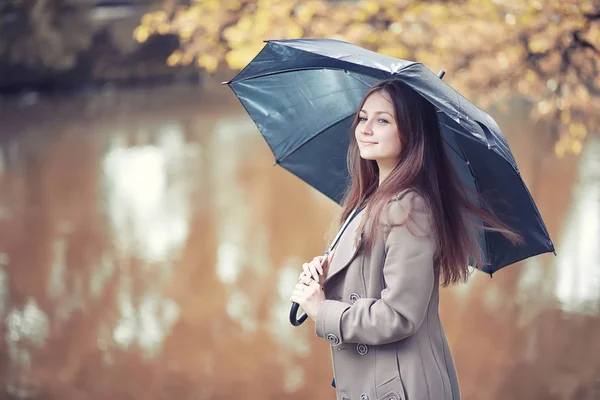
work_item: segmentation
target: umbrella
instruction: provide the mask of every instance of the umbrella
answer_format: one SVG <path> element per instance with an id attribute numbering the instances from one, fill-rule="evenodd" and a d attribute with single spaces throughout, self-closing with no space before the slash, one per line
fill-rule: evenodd
<path id="1" fill-rule="evenodd" d="M 421 63 L 388 57 L 342 41 L 327 39 L 268 40 L 265 46 L 249 64 L 233 79 L 225 84 L 229 85 L 242 104 L 268 144 L 278 164 L 339 204 L 350 181 L 346 160 L 351 124 L 361 100 L 370 87 L 382 80 L 393 78 L 400 79 L 437 107 L 441 130 L 448 155 L 461 181 L 479 195 L 472 200 L 479 202 L 480 195 L 492 211 L 523 237 L 523 243 L 515 246 L 498 233 L 481 231 L 479 238 L 487 264 L 480 268 L 490 275 L 508 265 L 545 252 L 554 252 L 554 247 L 541 216 L 531 195 L 523 180 L 506 140 L 494 119 L 466 99 Z"/>

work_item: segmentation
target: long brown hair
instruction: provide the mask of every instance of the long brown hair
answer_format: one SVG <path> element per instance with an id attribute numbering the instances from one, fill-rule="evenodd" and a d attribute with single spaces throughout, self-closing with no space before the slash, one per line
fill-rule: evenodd
<path id="1" fill-rule="evenodd" d="M 511 242 L 518 243 L 521 237 L 511 230 L 490 211 L 471 202 L 467 191 L 455 172 L 445 151 L 436 109 L 433 105 L 399 79 L 390 79 L 378 83 L 367 92 L 358 109 L 353 122 L 347 160 L 351 183 L 345 197 L 340 225 L 355 208 L 365 204 L 365 221 L 381 221 L 387 204 L 403 190 L 413 190 L 423 198 L 431 213 L 432 222 L 438 244 L 438 262 L 443 286 L 467 281 L 469 273 L 469 264 L 474 267 L 483 265 L 483 253 L 470 225 L 473 216 L 484 224 L 478 228 L 502 233 Z M 359 113 L 368 97 L 372 94 L 381 91 L 391 96 L 401 145 L 400 161 L 379 186 L 379 171 L 376 161 L 361 159 L 354 132 L 359 122 Z M 362 246 L 371 251 L 377 230 L 381 225 L 377 223 L 364 224 Z"/>

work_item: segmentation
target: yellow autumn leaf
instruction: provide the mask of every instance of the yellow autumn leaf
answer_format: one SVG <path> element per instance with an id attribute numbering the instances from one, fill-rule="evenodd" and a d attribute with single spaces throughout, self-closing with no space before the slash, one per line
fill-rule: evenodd
<path id="1" fill-rule="evenodd" d="M 165 21 L 168 17 L 167 13 L 163 10 L 158 10 L 144 15 L 141 20 L 142 24 L 147 25 L 154 23 Z"/>
<path id="2" fill-rule="evenodd" d="M 203 54 L 198 57 L 197 61 L 197 65 L 204 68 L 205 70 L 209 72 L 213 72 L 216 70 L 219 63 L 217 57 L 207 54 Z"/>
<path id="3" fill-rule="evenodd" d="M 402 59 L 406 58 L 409 54 L 408 50 L 403 46 L 391 46 L 381 47 L 377 49 L 377 52 L 388 56 Z"/>
<path id="4" fill-rule="evenodd" d="M 195 30 L 191 27 L 189 27 L 180 31 L 179 32 L 179 37 L 184 41 L 185 41 L 189 40 L 192 36 Z"/>
<path id="5" fill-rule="evenodd" d="M 360 9 L 356 9 L 352 14 L 353 19 L 352 17 L 353 22 L 363 23 L 364 22 L 370 17 L 370 15 L 367 11 Z"/>
<path id="6" fill-rule="evenodd" d="M 569 127 L 569 132 L 573 137 L 578 138 L 585 138 L 587 134 L 587 129 L 585 125 L 581 123 L 576 123 L 574 124 L 570 124 Z"/>
<path id="7" fill-rule="evenodd" d="M 582 148 L 583 146 L 581 141 L 577 139 L 576 139 L 571 142 L 571 149 L 572 153 L 576 155 L 580 155 L 582 151 Z"/>
<path id="8" fill-rule="evenodd" d="M 145 25 L 147 26 L 151 25 L 154 19 L 154 15 L 152 13 L 148 13 L 148 14 L 143 15 L 141 21 L 141 25 Z"/>
<path id="9" fill-rule="evenodd" d="M 233 49 L 237 48 L 241 46 L 245 43 L 246 35 L 234 26 L 225 29 L 222 35 L 225 40 L 226 45 L 230 48 Z"/>
<path id="10" fill-rule="evenodd" d="M 285 37 L 290 39 L 297 38 L 301 38 L 303 35 L 303 29 L 299 26 L 295 24 L 291 24 L 291 25 L 287 27 Z"/>
<path id="11" fill-rule="evenodd" d="M 380 9 L 380 7 L 377 1 L 372 0 L 362 1 L 361 6 L 362 10 L 364 10 L 368 16 L 369 16 L 376 14 Z"/>
<path id="12" fill-rule="evenodd" d="M 145 43 L 149 36 L 148 28 L 147 30 L 146 26 L 141 25 L 137 27 L 136 27 L 133 33 L 133 36 L 136 41 L 140 43 Z"/>
<path id="13" fill-rule="evenodd" d="M 221 0 L 204 0 L 202 4 L 208 10 L 215 10 L 221 7 Z"/>
<path id="14" fill-rule="evenodd" d="M 537 81 L 538 81 L 538 77 L 536 73 L 533 70 L 529 69 L 528 68 L 525 74 L 524 79 L 526 82 L 533 83 Z"/>
<path id="15" fill-rule="evenodd" d="M 433 41 L 433 45 L 438 49 L 444 49 L 449 47 L 452 42 L 452 38 L 448 36 L 437 36 Z"/>
<path id="16" fill-rule="evenodd" d="M 309 23 L 312 19 L 314 14 L 314 10 L 311 8 L 307 6 L 300 6 L 296 12 L 295 15 L 296 18 L 300 23 L 305 25 Z"/>
<path id="17" fill-rule="evenodd" d="M 563 141 L 559 139 L 555 144 L 554 149 L 554 151 L 557 157 L 559 158 L 563 158 L 565 155 L 566 151 L 566 147 Z"/>
<path id="18" fill-rule="evenodd" d="M 364 39 L 365 43 L 370 44 L 375 44 L 379 42 L 380 36 L 375 32 L 370 32 L 364 36 Z"/>
<path id="19" fill-rule="evenodd" d="M 239 0 L 228 0 L 225 4 L 228 10 L 235 11 L 239 10 L 242 6 L 242 2 Z"/>
<path id="20" fill-rule="evenodd" d="M 240 31 L 244 31 L 248 32 L 252 29 L 253 25 L 254 22 L 250 16 L 246 15 L 243 15 L 239 20 L 236 26 Z"/>
<path id="21" fill-rule="evenodd" d="M 167 59 L 167 65 L 172 67 L 177 65 L 181 62 L 182 56 L 182 52 L 178 50 L 178 51 L 173 52 Z"/>
<path id="22" fill-rule="evenodd" d="M 239 70 L 246 66 L 256 55 L 259 51 L 253 51 L 250 46 L 246 46 L 246 47 L 229 51 L 225 56 L 225 60 L 227 64 L 231 69 L 235 69 Z"/>
<path id="23" fill-rule="evenodd" d="M 544 38 L 540 37 L 533 40 L 529 42 L 529 47 L 532 52 L 537 53 L 541 53 L 549 49 L 551 45 L 551 43 Z"/>
<path id="24" fill-rule="evenodd" d="M 430 14 L 433 18 L 440 19 L 445 19 L 448 15 L 448 8 L 445 4 L 433 3 L 429 5 L 428 10 Z"/>
<path id="25" fill-rule="evenodd" d="M 157 28 L 157 32 L 161 35 L 165 35 L 169 33 L 170 33 L 170 27 L 168 23 L 164 22 L 163 22 L 159 24 Z"/>

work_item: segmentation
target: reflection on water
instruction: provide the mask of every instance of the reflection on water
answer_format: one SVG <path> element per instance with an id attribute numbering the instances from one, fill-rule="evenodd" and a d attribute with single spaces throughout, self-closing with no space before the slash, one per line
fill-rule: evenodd
<path id="1" fill-rule="evenodd" d="M 48 99 L 30 107 L 2 104 L 0 146 L 0 335 L 0 398 L 104 399 L 108 398 L 183 399 L 255 398 L 332 399 L 329 346 L 315 337 L 312 322 L 295 329 L 288 323 L 289 296 L 302 262 L 322 252 L 327 244 L 324 233 L 339 210 L 336 205 L 272 163 L 272 154 L 235 98 L 222 87 L 201 92 L 177 87 L 146 92 L 113 92 L 87 95 L 76 99 Z M 442 316 L 458 367 L 464 399 L 600 399 L 600 266 L 597 239 L 600 233 L 600 142 L 590 142 L 580 160 L 555 160 L 550 147 L 534 146 L 535 136 L 516 133 L 531 131 L 524 121 L 505 129 L 523 173 L 558 245 L 558 257 L 544 255 L 507 268 L 490 278 L 476 272 L 468 284 L 442 291 Z"/>
<path id="2" fill-rule="evenodd" d="M 565 311 L 571 312 L 600 313 L 600 163 L 600 141 L 596 138 L 588 142 L 581 160 L 581 167 L 577 181 L 573 190 L 574 201 L 568 212 L 564 230 L 561 236 L 561 252 L 558 256 L 556 262 L 557 275 L 556 280 L 556 295 Z"/>
<path id="3" fill-rule="evenodd" d="M 118 296 L 119 321 L 113 331 L 113 340 L 119 346 L 126 349 L 133 345 L 139 346 L 146 356 L 156 356 L 178 319 L 180 311 L 177 303 L 163 293 L 169 283 L 188 236 L 192 213 L 192 175 L 188 165 L 193 165 L 200 153 L 189 149 L 180 127 L 175 124 L 167 124 L 159 127 L 155 140 L 146 139 L 137 142 L 135 146 L 128 146 L 125 135 L 117 134 L 112 137 L 102 161 L 102 185 L 106 210 L 110 223 L 110 236 L 115 249 L 114 255 L 121 264 L 133 258 L 139 261 L 146 275 L 153 278 L 134 299 L 133 287 L 135 276 L 128 270 L 120 272 Z M 94 277 L 95 287 L 101 287 L 114 270 L 112 264 L 106 259 Z"/>
<path id="4" fill-rule="evenodd" d="M 185 175 L 185 166 L 189 161 L 190 154 L 183 151 L 186 147 L 181 133 L 176 127 L 166 127 L 155 143 L 126 147 L 121 142 L 125 140 L 118 135 L 112 142 L 102 162 L 102 182 L 107 211 L 110 221 L 112 238 L 119 254 L 125 257 L 133 255 L 150 264 L 166 263 L 176 257 L 183 245 L 188 234 L 191 211 L 190 204 L 191 200 L 185 180 L 172 178 Z M 165 265 L 161 270 L 167 270 L 169 265 Z"/>

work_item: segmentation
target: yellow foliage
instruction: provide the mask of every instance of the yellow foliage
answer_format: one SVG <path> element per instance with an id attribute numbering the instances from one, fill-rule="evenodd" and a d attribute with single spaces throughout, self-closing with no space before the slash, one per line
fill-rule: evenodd
<path id="1" fill-rule="evenodd" d="M 372 0 L 366 0 L 361 3 L 361 9 L 365 11 L 368 16 L 371 16 L 375 14 L 380 10 L 380 5 L 379 7 L 378 1 Z"/>
<path id="2" fill-rule="evenodd" d="M 444 19 L 448 17 L 449 11 L 448 7 L 446 5 L 437 3 L 432 3 L 428 8 L 429 14 L 430 12 L 431 17 L 438 19 Z"/>
<path id="3" fill-rule="evenodd" d="M 315 8 L 313 3 L 311 3 L 304 5 L 300 5 L 297 9 L 296 13 L 296 17 L 299 22 L 303 24 L 308 24 L 311 20 L 316 12 L 316 8 Z"/>
<path id="4" fill-rule="evenodd" d="M 165 22 L 161 22 L 158 26 L 157 31 L 160 35 L 165 35 L 169 33 L 170 33 L 170 26 L 169 24 Z"/>
<path id="5" fill-rule="evenodd" d="M 576 139 L 571 141 L 571 149 L 572 153 L 576 155 L 580 155 L 582 151 L 582 143 L 580 140 Z"/>
<path id="6" fill-rule="evenodd" d="M 218 58 L 212 55 L 207 54 L 203 54 L 198 57 L 197 61 L 197 65 L 204 68 L 205 69 L 209 72 L 213 72 L 217 69 L 219 62 Z"/>
<path id="7" fill-rule="evenodd" d="M 586 126 L 580 123 L 576 123 L 574 124 L 570 124 L 569 127 L 569 131 L 571 135 L 575 138 L 579 138 L 581 139 L 585 138 L 587 134 L 587 131 Z"/>
<path id="8" fill-rule="evenodd" d="M 180 31 L 179 32 L 179 36 L 183 41 L 187 41 L 191 38 L 195 31 L 192 27 L 192 29 L 187 28 L 189 29 L 183 29 Z"/>
<path id="9" fill-rule="evenodd" d="M 182 58 L 182 52 L 180 51 L 174 51 L 167 59 L 167 64 L 172 67 L 177 65 L 181 62 Z"/>
<path id="10" fill-rule="evenodd" d="M 149 36 L 149 32 L 145 25 L 141 25 L 137 27 L 136 28 L 133 33 L 133 36 L 136 41 L 140 43 L 144 43 L 148 38 Z"/>
<path id="11" fill-rule="evenodd" d="M 452 38 L 448 36 L 437 36 L 433 41 L 433 45 L 438 49 L 444 49 L 449 47 L 452 42 Z"/>
<path id="12" fill-rule="evenodd" d="M 557 156 L 557 157 L 562 158 L 565 156 L 566 152 L 566 146 L 564 142 L 564 141 L 559 139 L 555 144 L 555 148 L 554 149 Z"/>
<path id="13" fill-rule="evenodd" d="M 381 53 L 381 54 L 396 58 L 405 59 L 409 54 L 407 49 L 403 46 L 398 45 L 396 46 L 391 46 L 381 47 L 377 49 L 377 52 Z"/>
<path id="14" fill-rule="evenodd" d="M 226 8 L 231 11 L 235 11 L 239 10 L 242 6 L 242 1 L 238 0 L 228 0 L 225 4 Z"/>
<path id="15" fill-rule="evenodd" d="M 448 74 L 446 80 L 465 95 L 484 105 L 507 99 L 518 91 L 535 105 L 531 115 L 560 125 L 561 137 L 556 143 L 555 151 L 558 156 L 580 152 L 587 133 L 600 130 L 600 116 L 589 111 L 600 109 L 600 98 L 593 93 L 600 88 L 600 77 L 591 74 L 600 67 L 600 59 L 590 50 L 576 48 L 570 53 L 569 62 L 578 65 L 577 74 L 572 68 L 561 72 L 562 50 L 573 43 L 572 31 L 577 31 L 581 38 L 600 49 L 600 21 L 588 21 L 582 14 L 597 12 L 597 0 L 468 0 L 441 2 L 431 2 L 416 0 L 363 0 L 359 1 L 295 0 L 192 0 L 190 6 L 179 6 L 170 0 L 165 0 L 165 8 L 145 14 L 132 35 L 141 44 L 154 34 L 178 33 L 184 49 L 173 53 L 167 60 L 169 66 L 183 65 L 195 61 L 197 66 L 211 72 L 224 64 L 235 70 L 243 68 L 263 48 L 265 39 L 324 37 L 345 40 L 395 58 L 406 59 L 412 57 L 433 70 L 444 69 Z M 530 52 L 536 53 L 540 60 L 527 58 Z M 496 95 L 506 96 L 496 99 Z"/>
<path id="16" fill-rule="evenodd" d="M 246 38 L 246 34 L 242 30 L 235 26 L 231 26 L 224 30 L 223 35 L 229 43 L 232 48 L 236 48 L 245 43 Z"/>
<path id="17" fill-rule="evenodd" d="M 538 37 L 530 42 L 529 45 L 530 50 L 535 53 L 541 53 L 549 49 L 551 45 L 550 41 L 543 37 Z"/>
<path id="18" fill-rule="evenodd" d="M 231 50 L 226 54 L 225 59 L 227 64 L 231 69 L 238 70 L 242 69 L 245 66 L 255 57 L 262 47 L 262 43 L 258 46 L 248 46 L 243 48 Z"/>
<path id="19" fill-rule="evenodd" d="M 303 29 L 299 26 L 295 24 L 290 24 L 286 29 L 286 31 L 285 38 L 290 39 L 297 38 L 301 38 L 303 35 Z"/>
<path id="20" fill-rule="evenodd" d="M 221 1 L 219 0 L 204 0 L 202 4 L 205 9 L 209 11 L 213 10 L 217 10 L 220 6 L 221 8 Z"/>

